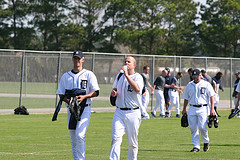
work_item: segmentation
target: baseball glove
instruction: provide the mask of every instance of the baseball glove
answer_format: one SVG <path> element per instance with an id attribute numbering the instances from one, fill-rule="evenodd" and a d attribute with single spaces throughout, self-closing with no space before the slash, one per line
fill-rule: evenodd
<path id="1" fill-rule="evenodd" d="M 233 118 L 234 116 L 240 112 L 240 109 L 236 108 L 234 109 L 232 109 L 230 114 L 228 118 L 229 119 Z"/>
<path id="2" fill-rule="evenodd" d="M 208 120 L 208 127 L 211 128 L 212 128 L 213 123 L 214 123 L 214 127 L 217 128 L 218 128 L 219 123 L 218 119 L 216 115 L 212 116 L 213 115 L 209 115 Z"/>
<path id="3" fill-rule="evenodd" d="M 188 127 L 188 121 L 187 114 L 184 114 L 181 119 L 181 127 Z"/>

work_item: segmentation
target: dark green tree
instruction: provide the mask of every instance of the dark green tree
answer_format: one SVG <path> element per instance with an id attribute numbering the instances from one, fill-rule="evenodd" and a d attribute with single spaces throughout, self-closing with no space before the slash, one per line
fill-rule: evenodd
<path id="1" fill-rule="evenodd" d="M 104 38 L 102 34 L 100 34 L 100 30 L 102 29 L 101 16 L 102 18 L 103 11 L 106 5 L 106 1 L 104 0 L 75 0 L 71 18 L 74 25 L 72 26 L 80 26 L 79 30 L 84 29 L 84 30 L 83 34 L 77 36 L 81 38 L 82 45 L 83 44 L 81 49 L 84 51 L 96 51 L 98 47 L 99 42 L 101 42 Z"/>
<path id="2" fill-rule="evenodd" d="M 64 24 L 67 22 L 66 19 L 67 9 L 68 11 L 69 7 L 70 0 L 29 0 L 31 4 L 31 8 L 32 16 L 34 16 L 32 23 L 35 28 L 41 34 L 39 34 L 42 38 L 42 46 L 43 50 L 60 50 L 61 48 L 60 40 L 59 40 L 62 34 L 60 31 L 63 29 L 59 28 L 64 26 L 60 24 Z"/>
<path id="3" fill-rule="evenodd" d="M 207 0 L 207 6 L 201 5 L 201 10 L 202 22 L 199 29 L 203 53 L 210 56 L 227 56 L 239 57 L 239 49 L 240 42 L 239 44 L 240 36 L 240 1 L 236 0 L 221 0 L 215 1 L 211 0 Z"/>

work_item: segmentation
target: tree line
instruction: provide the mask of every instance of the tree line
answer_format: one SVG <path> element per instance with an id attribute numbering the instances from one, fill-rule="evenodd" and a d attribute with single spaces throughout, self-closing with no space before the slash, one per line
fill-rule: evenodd
<path id="1" fill-rule="evenodd" d="M 192 0 L 0 0 L 0 48 L 26 49 L 39 50 L 80 50 L 89 52 L 93 51 L 100 52 L 120 52 L 142 54 L 150 54 L 175 55 L 180 56 L 184 55 L 236 57 L 240 57 L 239 53 L 240 37 L 240 0 L 207 0 L 205 5 L 196 2 Z"/>

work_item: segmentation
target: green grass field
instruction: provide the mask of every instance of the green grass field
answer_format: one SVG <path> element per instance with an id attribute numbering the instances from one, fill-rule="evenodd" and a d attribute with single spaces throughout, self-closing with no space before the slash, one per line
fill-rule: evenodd
<path id="1" fill-rule="evenodd" d="M 211 160 L 228 159 L 240 159 L 239 149 L 240 147 L 240 138 L 239 140 L 240 129 L 239 125 L 240 119 L 236 118 L 229 120 L 227 118 L 229 111 L 220 111 L 221 117 L 219 118 L 220 122 L 219 128 L 215 129 L 215 128 L 208 129 L 210 140 L 210 150 L 207 152 L 191 153 L 192 145 L 190 135 L 190 128 L 180 128 L 180 119 L 175 118 L 161 119 L 159 118 L 147 120 L 142 120 L 139 135 L 139 149 L 138 158 L 139 160 L 180 159 L 207 159 Z M 66 122 L 66 114 L 60 114 L 56 122 L 51 121 L 52 114 L 43 114 L 39 115 L 31 115 L 27 116 L 19 115 L 1 115 L 0 118 L 0 139 L 1 143 L 0 148 L 0 159 L 5 160 L 67 160 L 72 159 L 70 139 Z M 114 113 L 92 113 L 89 127 L 86 136 L 87 149 L 86 150 L 86 160 L 104 160 L 108 159 L 111 142 L 111 128 L 112 118 Z M 121 150 L 121 159 L 127 159 L 128 144 L 126 135 L 124 135 Z"/>

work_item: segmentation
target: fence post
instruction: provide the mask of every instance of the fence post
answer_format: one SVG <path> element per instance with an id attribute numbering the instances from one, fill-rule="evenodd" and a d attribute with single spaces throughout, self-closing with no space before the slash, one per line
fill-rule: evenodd
<path id="1" fill-rule="evenodd" d="M 205 58 L 205 71 L 207 71 L 207 66 L 208 68 L 207 62 L 208 64 L 208 58 Z"/>
<path id="2" fill-rule="evenodd" d="M 232 58 L 230 58 L 230 108 L 232 108 L 232 94 L 231 96 L 232 90 Z"/>
<path id="3" fill-rule="evenodd" d="M 62 55 L 61 50 L 58 57 L 57 73 L 57 88 L 58 90 L 59 79 L 60 75 L 61 63 L 61 53 Z M 56 95 L 55 108 L 57 105 L 58 99 L 58 95 Z"/>
<path id="4" fill-rule="evenodd" d="M 155 68 L 154 70 L 155 66 L 155 56 L 153 56 L 152 59 L 152 86 L 154 86 L 154 76 Z M 153 108 L 153 95 L 151 95 L 151 112 Z"/>
<path id="5" fill-rule="evenodd" d="M 25 51 L 23 51 L 22 56 L 21 71 L 21 76 L 20 91 L 19 106 L 19 107 L 22 106 L 22 95 L 23 81 L 24 69 L 25 55 Z"/>
<path id="6" fill-rule="evenodd" d="M 25 52 L 25 97 L 27 93 L 27 54 Z"/>
<path id="7" fill-rule="evenodd" d="M 92 72 L 94 72 L 95 62 L 95 52 L 92 56 Z"/>

